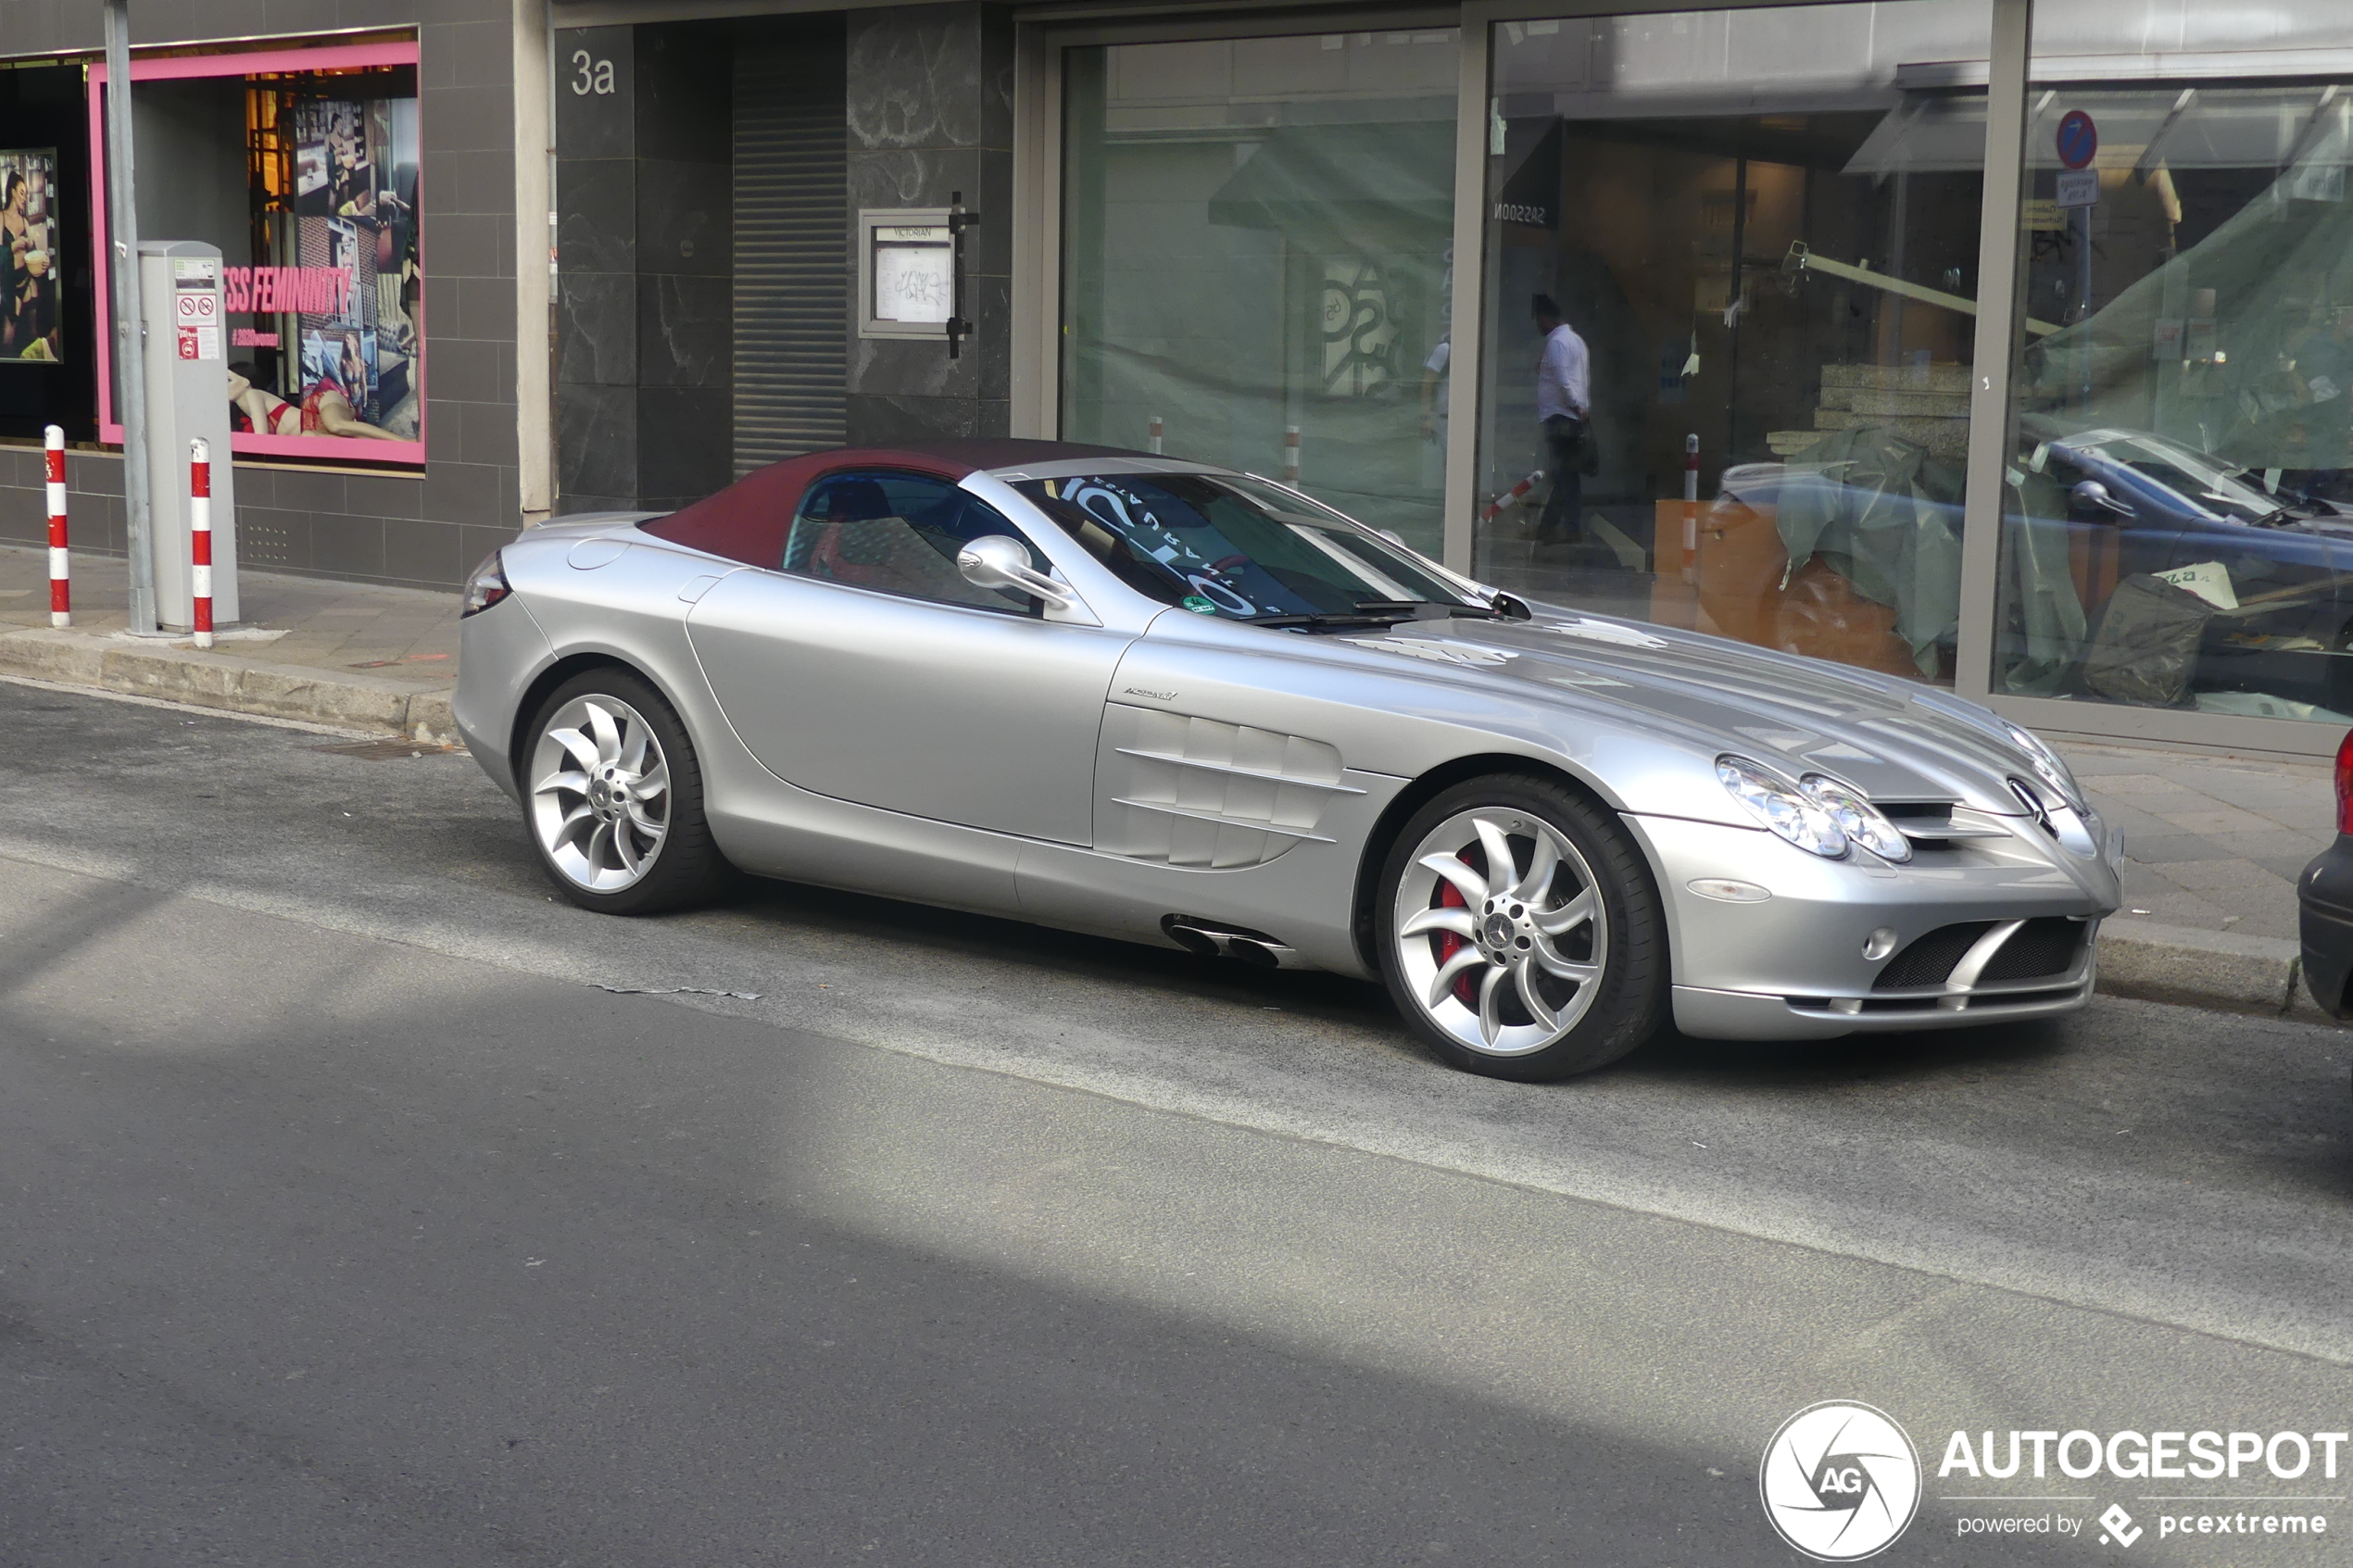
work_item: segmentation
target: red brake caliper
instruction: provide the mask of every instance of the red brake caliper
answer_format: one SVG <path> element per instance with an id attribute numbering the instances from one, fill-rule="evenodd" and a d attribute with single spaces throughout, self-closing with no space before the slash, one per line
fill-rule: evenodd
<path id="1" fill-rule="evenodd" d="M 1475 971 L 1466 970 L 1453 982 L 1453 994 L 1457 1001 L 1474 1010 L 1478 1006 L 1474 983 Z M 1437 933 L 1439 963 L 1441 967 L 1467 944 L 1466 939 L 1453 932 Z M 1437 908 L 1466 908 L 1466 902 L 1458 889 L 1452 882 L 1441 879 Z M 1469 857 L 1466 851 L 1457 857 L 1468 864 Z"/>

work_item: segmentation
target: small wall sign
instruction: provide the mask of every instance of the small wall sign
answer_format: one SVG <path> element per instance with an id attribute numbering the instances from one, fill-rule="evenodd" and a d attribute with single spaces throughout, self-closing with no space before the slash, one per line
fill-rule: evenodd
<path id="1" fill-rule="evenodd" d="M 952 358 L 973 329 L 963 314 L 963 238 L 964 230 L 980 219 L 963 209 L 959 193 L 946 208 L 861 209 L 858 216 L 858 243 L 861 336 L 945 340 Z"/>

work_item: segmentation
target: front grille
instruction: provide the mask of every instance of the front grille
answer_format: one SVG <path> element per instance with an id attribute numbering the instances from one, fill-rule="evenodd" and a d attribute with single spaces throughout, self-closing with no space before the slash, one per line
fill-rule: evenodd
<path id="1" fill-rule="evenodd" d="M 1971 922 L 1944 926 L 1914 941 L 1891 960 L 1873 983 L 1873 990 L 1893 990 L 1944 984 L 1966 952 L 1995 922 Z"/>
<path id="2" fill-rule="evenodd" d="M 2061 973 L 2072 968 L 2080 956 L 2087 923 L 2060 917 L 2043 917 L 2028 921 L 1995 953 L 1980 976 L 1981 982 L 2016 981 Z"/>
<path id="3" fill-rule="evenodd" d="M 2042 917 L 2026 921 L 1993 956 L 1978 976 L 1978 984 L 2020 981 L 2063 973 L 2074 968 L 2081 956 L 2088 924 L 2062 917 Z M 1944 926 L 1916 940 L 1890 960 L 1872 984 L 1876 992 L 1944 985 L 1967 951 L 1996 922 L 1970 922 Z"/>

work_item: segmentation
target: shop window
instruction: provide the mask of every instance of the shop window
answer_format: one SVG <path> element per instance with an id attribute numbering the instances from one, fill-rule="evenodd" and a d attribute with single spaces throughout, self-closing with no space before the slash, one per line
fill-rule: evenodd
<path id="1" fill-rule="evenodd" d="M 2353 722 L 2353 82 L 2264 82 L 2230 72 L 2232 56 L 2189 61 L 2096 54 L 2095 45 L 2120 35 L 2158 37 L 2223 13 L 2195 4 L 2156 33 L 2074 5 L 2037 9 L 2036 56 L 2028 102 L 2014 446 L 2007 483 L 1992 688 L 1998 693 L 2255 717 Z M 2258 70 L 2353 42 L 2340 16 L 2304 6 L 2267 19 L 2284 34 L 2237 58 Z"/>
<path id="2" fill-rule="evenodd" d="M 1988 56 L 1991 7 L 1976 0 L 1891 2 L 1497 23 L 1492 34 L 1475 572 L 1516 591 L 1944 684 L 1953 681 L 1984 148 L 1984 78 L 1952 66 Z M 1683 503 L 1687 454 L 1697 464 L 1696 504 Z"/>
<path id="3" fill-rule="evenodd" d="M 1067 52 L 1061 435 L 1067 439 L 1214 461 L 1290 483 L 1434 556 L 1441 549 L 1458 34 L 1427 29 L 1075 49 Z"/>
<path id="4" fill-rule="evenodd" d="M 422 289 L 416 45 L 388 44 L 134 61 L 132 69 L 138 217 L 142 239 L 200 240 L 221 248 L 227 332 L 218 346 L 236 453 L 420 465 L 424 460 Z M 104 68 L 94 68 L 89 132 L 93 170 L 104 170 Z M 120 441 L 110 353 L 98 353 L 103 439 Z M 98 290 L 97 344 L 108 344 L 111 286 Z M 104 255 L 104 173 L 94 175 L 91 198 Z"/>

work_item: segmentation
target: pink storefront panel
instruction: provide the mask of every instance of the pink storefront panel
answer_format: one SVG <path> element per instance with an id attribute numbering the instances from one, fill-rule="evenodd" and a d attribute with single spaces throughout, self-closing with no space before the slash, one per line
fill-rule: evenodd
<path id="1" fill-rule="evenodd" d="M 304 357 L 288 398 L 271 391 L 246 401 L 271 423 L 315 427 L 298 434 L 242 428 L 232 433 L 236 454 L 422 465 L 425 460 L 423 378 L 424 332 L 422 278 L 422 225 L 417 215 L 414 184 L 405 195 L 395 189 L 400 152 L 415 166 L 413 97 L 407 147 L 396 147 L 389 170 L 370 157 L 371 179 L 385 182 L 369 192 L 370 211 L 405 209 L 406 257 L 396 256 L 394 276 L 409 285 L 407 301 L 396 307 L 406 328 L 400 347 L 378 344 L 361 304 L 367 277 L 357 265 L 334 266 L 337 240 L 352 263 L 378 226 L 349 216 L 327 219 L 328 266 L 270 265 L 223 245 L 230 318 L 287 315 L 317 322 L 293 348 Z M 363 72 L 419 64 L 414 41 L 268 50 L 254 53 L 133 60 L 132 82 L 196 78 L 283 78 L 311 73 Z M 107 69 L 100 62 L 90 66 L 88 103 L 93 256 L 109 256 L 103 99 Z M 379 354 L 397 356 L 405 373 L 407 410 L 394 437 L 335 434 L 319 427 L 374 413 Z M 123 433 L 114 407 L 111 289 L 103 279 L 94 292 L 100 438 L 120 444 Z M 233 333 L 230 349 L 266 347 L 288 350 L 271 334 L 250 327 Z M 316 175 L 332 179 L 327 152 Z"/>

